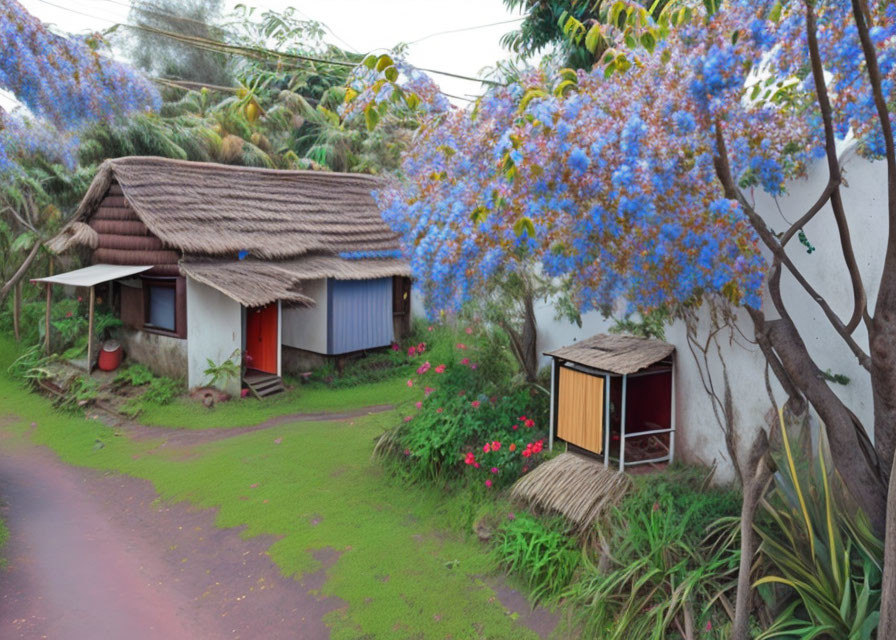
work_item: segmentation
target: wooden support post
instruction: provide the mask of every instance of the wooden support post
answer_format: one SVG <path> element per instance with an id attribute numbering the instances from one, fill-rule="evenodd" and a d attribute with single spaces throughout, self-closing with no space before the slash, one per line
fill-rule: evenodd
<path id="1" fill-rule="evenodd" d="M 92 362 L 94 335 L 95 288 L 96 287 L 91 285 L 89 295 L 88 333 L 87 360 L 87 370 L 89 376 L 92 372 Z"/>
<path id="2" fill-rule="evenodd" d="M 45 284 L 46 290 L 46 299 L 45 322 L 45 352 L 47 356 L 50 352 L 50 329 L 51 307 L 52 284 L 48 282 Z"/>
<path id="3" fill-rule="evenodd" d="M 551 360 L 551 372 L 550 395 L 549 439 L 549 451 L 553 451 L 554 435 L 556 428 L 556 422 L 555 405 L 558 396 L 556 383 L 557 379 L 556 370 L 556 359 L 552 357 Z"/>
<path id="4" fill-rule="evenodd" d="M 620 448 L 619 469 L 621 473 L 625 468 L 625 455 L 626 433 L 626 414 L 627 392 L 627 375 L 623 375 L 622 380 L 621 406 L 620 409 Z"/>
<path id="5" fill-rule="evenodd" d="M 20 326 L 21 320 L 22 292 L 22 283 L 21 280 L 15 284 L 13 298 L 13 315 L 14 335 L 17 342 L 21 340 Z"/>

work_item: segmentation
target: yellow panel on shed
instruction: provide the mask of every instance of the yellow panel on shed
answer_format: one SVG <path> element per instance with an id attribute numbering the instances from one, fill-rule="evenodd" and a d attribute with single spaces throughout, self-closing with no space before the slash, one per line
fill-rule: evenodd
<path id="1" fill-rule="evenodd" d="M 603 448 L 604 378 L 586 374 L 564 367 L 559 367 L 559 389 L 557 423 L 557 437 L 569 443 L 595 453 L 601 453 Z"/>

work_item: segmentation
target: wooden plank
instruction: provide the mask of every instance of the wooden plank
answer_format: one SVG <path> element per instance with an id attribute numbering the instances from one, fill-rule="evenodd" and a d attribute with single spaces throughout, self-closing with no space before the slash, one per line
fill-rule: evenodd
<path id="1" fill-rule="evenodd" d="M 563 440 L 594 453 L 601 453 L 603 449 L 603 433 L 604 381 L 602 377 L 593 376 L 564 367 L 559 367 L 559 395 L 557 411 L 557 437 Z"/>
<path id="2" fill-rule="evenodd" d="M 52 283 L 46 283 L 46 299 L 45 322 L 45 342 L 44 349 L 46 354 L 49 355 L 50 351 L 50 328 L 51 306 Z"/>

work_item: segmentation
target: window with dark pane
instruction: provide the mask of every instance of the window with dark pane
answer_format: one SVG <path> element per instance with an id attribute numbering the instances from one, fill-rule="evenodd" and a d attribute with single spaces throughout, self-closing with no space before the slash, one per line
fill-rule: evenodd
<path id="1" fill-rule="evenodd" d="M 172 283 L 157 284 L 153 283 L 147 285 L 147 296 L 146 325 L 153 328 L 169 331 L 176 331 L 176 290 Z"/>

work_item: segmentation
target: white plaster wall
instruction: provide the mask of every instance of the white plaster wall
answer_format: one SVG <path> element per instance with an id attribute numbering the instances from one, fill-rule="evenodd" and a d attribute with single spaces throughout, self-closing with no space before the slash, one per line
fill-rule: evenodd
<path id="1" fill-rule="evenodd" d="M 237 362 L 241 362 L 242 328 L 242 308 L 240 304 L 217 290 L 187 277 L 187 336 L 188 384 L 191 388 L 205 385 L 209 380 L 203 371 L 208 367 L 207 358 L 218 364 L 229 358 L 237 351 Z M 234 396 L 240 395 L 241 381 L 237 378 L 218 383 L 223 390 Z"/>
<path id="2" fill-rule="evenodd" d="M 302 293 L 315 300 L 316 305 L 310 308 L 298 307 L 283 308 L 282 313 L 281 329 L 282 333 L 281 344 L 317 353 L 326 354 L 327 350 L 327 279 L 317 279 L 303 282 Z"/>
<path id="3" fill-rule="evenodd" d="M 695 359 L 689 349 L 683 324 L 676 323 L 666 329 L 666 340 L 676 346 L 677 456 L 690 462 L 718 463 L 717 477 L 719 481 L 732 480 L 734 475 L 710 399 L 703 386 Z M 842 192 L 853 242 L 866 285 L 871 314 L 879 282 L 887 236 L 885 164 L 868 162 L 848 150 L 843 155 L 845 175 L 848 185 Z M 830 384 L 832 388 L 866 425 L 870 425 L 873 411 L 870 386 L 867 374 L 834 331 L 818 306 L 785 270 L 781 285 L 785 301 L 818 367 L 849 376 L 849 385 Z M 758 348 L 752 344 L 753 326 L 748 316 L 741 312 L 736 322 L 742 334 L 725 335 L 722 343 L 734 394 L 735 418 L 745 447 L 750 443 L 756 430 L 765 423 L 771 405 L 765 387 L 765 360 Z M 842 319 L 848 319 L 852 309 L 851 285 L 845 268 L 832 214 L 828 206 L 804 229 L 816 251 L 811 254 L 794 238 L 787 246 L 788 253 L 816 290 L 826 298 Z M 774 199 L 758 191 L 753 195 L 757 209 L 774 231 L 780 232 L 800 217 L 816 200 L 827 182 L 826 165 L 819 163 L 811 167 L 807 178 L 789 184 L 786 196 Z M 585 314 L 582 328 L 554 318 L 555 312 L 551 304 L 540 304 L 537 309 L 539 328 L 539 350 L 544 352 L 606 330 L 613 324 L 596 313 Z M 867 352 L 867 333 L 863 324 L 853 335 Z M 709 367 L 716 381 L 721 380 L 721 367 L 713 358 Z M 769 374 L 776 398 L 782 402 L 784 397 L 773 375 Z M 770 318 L 776 317 L 768 299 L 763 303 Z"/>

